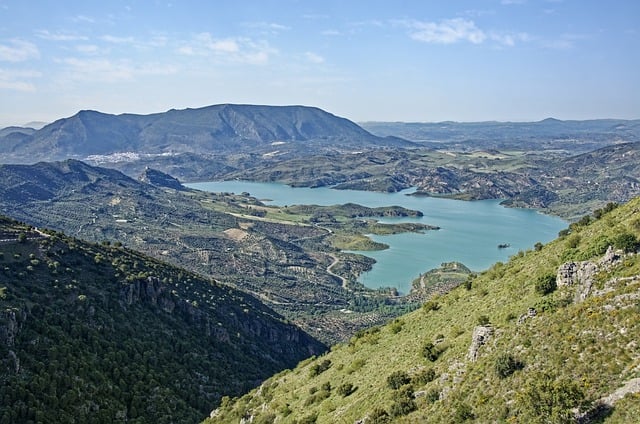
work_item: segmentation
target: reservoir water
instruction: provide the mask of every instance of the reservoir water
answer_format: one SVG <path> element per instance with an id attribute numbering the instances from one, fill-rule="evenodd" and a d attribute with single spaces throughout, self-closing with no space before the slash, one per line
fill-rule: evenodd
<path id="1" fill-rule="evenodd" d="M 188 187 L 205 191 L 241 193 L 246 192 L 268 204 L 280 206 L 298 204 L 332 205 L 336 204 L 355 203 L 371 207 L 399 205 L 409 209 L 421 211 L 425 216 L 418 218 L 401 218 L 380 220 L 384 222 L 419 222 L 440 227 L 440 230 L 417 233 L 407 233 L 385 236 L 370 236 L 373 240 L 390 245 L 389 249 L 378 251 L 357 252 L 376 259 L 376 263 L 370 271 L 361 275 L 359 281 L 368 287 L 395 287 L 402 293 L 409 292 L 411 281 L 422 273 L 439 266 L 442 262 L 458 261 L 475 271 L 482 271 L 499 261 L 504 261 L 519 251 L 532 248 L 536 242 L 545 243 L 556 238 L 559 231 L 567 227 L 568 223 L 559 218 L 542 214 L 533 210 L 501 207 L 498 200 L 464 201 L 406 195 L 412 190 L 395 193 L 384 193 L 350 190 L 336 190 L 328 188 L 294 188 L 280 183 L 263 183 L 240 181 L 186 183 Z M 507 248 L 497 248 L 501 244 L 509 244 Z"/>

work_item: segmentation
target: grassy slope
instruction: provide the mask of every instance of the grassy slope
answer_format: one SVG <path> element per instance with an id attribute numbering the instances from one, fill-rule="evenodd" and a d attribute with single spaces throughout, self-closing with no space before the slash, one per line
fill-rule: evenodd
<path id="1" fill-rule="evenodd" d="M 367 422 L 386 422 L 382 410 L 392 415 L 396 404 L 403 402 L 402 391 L 409 387 L 415 411 L 394 417 L 396 422 L 449 422 L 475 418 L 479 422 L 565 422 L 559 412 L 534 410 L 528 402 L 537 393 L 549 393 L 554 390 L 567 395 L 566 409 L 575 404 L 592 402 L 611 393 L 630 379 L 640 377 L 639 319 L 640 259 L 637 255 L 628 256 L 612 270 L 597 275 L 598 288 L 615 277 L 636 277 L 611 286 L 615 289 L 606 295 L 591 296 L 581 303 L 572 303 L 573 290 L 564 288 L 544 296 L 535 291 L 537 277 L 556 273 L 559 265 L 567 261 L 599 258 L 606 237 L 608 241 L 625 232 L 640 236 L 640 199 L 635 199 L 587 225 L 574 225 L 569 234 L 535 251 L 521 252 L 505 264 L 499 263 L 475 279 L 470 290 L 460 287 L 447 294 L 426 303 L 424 307 L 380 328 L 358 333 L 349 343 L 335 346 L 324 356 L 301 363 L 296 369 L 274 376 L 258 389 L 236 400 L 224 402 L 211 422 L 237 422 L 241 416 L 255 416 L 254 422 L 283 422 L 352 423 L 369 415 Z M 607 422 L 622 423 L 640 414 L 640 399 L 637 394 L 625 397 L 607 415 Z M 487 318 L 495 334 L 480 348 L 478 360 L 472 363 L 467 357 L 474 328 Z M 503 378 L 496 374 L 496 362 L 509 354 L 522 368 Z M 411 380 L 410 386 L 395 390 L 389 387 L 387 379 L 394 372 L 405 372 Z M 423 351 L 427 343 L 433 343 L 441 355 L 433 362 L 425 358 Z M 534 307 L 538 315 L 518 325 L 518 317 Z M 420 375 L 429 368 L 435 371 L 435 380 L 427 382 Z M 356 391 L 346 396 L 338 389 L 345 384 L 352 384 Z M 329 368 L 318 374 L 324 362 Z M 374 420 L 376 408 L 381 416 Z"/>

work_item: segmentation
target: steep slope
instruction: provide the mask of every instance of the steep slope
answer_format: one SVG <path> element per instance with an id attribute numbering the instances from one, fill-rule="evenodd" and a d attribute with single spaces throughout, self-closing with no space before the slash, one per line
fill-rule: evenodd
<path id="1" fill-rule="evenodd" d="M 325 347 L 252 297 L 226 286 L 115 245 L 86 243 L 55 232 L 36 230 L 0 216 L 0 405 L 0 422 L 197 422 L 225 395 L 234 395 L 247 390 L 268 376 L 314 353 L 321 353 Z"/>
<path id="2" fill-rule="evenodd" d="M 242 417 L 253 422 L 304 423 L 400 423 L 502 422 L 535 423 L 605 422 L 618 423 L 636 422 L 640 412 L 640 323 L 638 306 L 640 298 L 640 256 L 636 252 L 640 246 L 640 197 L 621 207 L 608 206 L 562 231 L 559 238 L 545 246 L 539 245 L 532 251 L 520 252 L 506 263 L 500 263 L 447 294 L 429 300 L 423 307 L 384 326 L 360 332 L 347 343 L 333 347 L 330 353 L 304 362 L 293 370 L 278 374 L 247 395 L 234 400 L 225 400 L 207 422 L 215 423 L 238 422 Z"/>
<path id="3" fill-rule="evenodd" d="M 413 146 L 411 142 L 391 137 L 383 138 L 374 136 L 347 119 L 337 117 L 318 108 L 299 106 L 265 106 L 224 104 L 195 109 L 175 110 L 149 115 L 137 115 L 131 114 L 113 115 L 92 111 L 82 111 L 71 117 L 58 120 L 32 133 L 9 133 L 0 137 L 0 154 L 4 163 L 12 162 L 29 163 L 39 160 L 47 161 L 110 155 L 126 152 L 134 152 L 148 155 L 196 153 L 201 154 L 219 154 L 262 151 L 272 149 L 272 143 L 278 142 L 278 149 L 310 149 L 339 148 L 351 149 L 366 146 Z"/>

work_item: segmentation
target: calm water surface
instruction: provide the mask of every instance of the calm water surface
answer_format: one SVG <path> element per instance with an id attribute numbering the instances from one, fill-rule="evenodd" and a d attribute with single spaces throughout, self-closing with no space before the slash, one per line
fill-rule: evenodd
<path id="1" fill-rule="evenodd" d="M 293 188 L 279 183 L 262 183 L 239 181 L 188 183 L 191 188 L 214 192 L 248 193 L 266 203 L 279 206 L 298 204 L 333 205 L 351 202 L 371 207 L 399 205 L 409 209 L 419 210 L 425 215 L 420 218 L 401 218 L 380 220 L 384 222 L 418 222 L 441 227 L 436 231 L 429 231 L 423 234 L 409 233 L 386 236 L 370 236 L 373 240 L 387 244 L 391 247 L 383 251 L 357 252 L 373 258 L 377 261 L 372 270 L 360 276 L 359 281 L 369 287 L 396 287 L 401 293 L 408 293 L 411 281 L 424 272 L 437 267 L 443 262 L 458 261 L 475 271 L 482 271 L 499 261 L 505 261 L 520 250 L 531 249 L 536 242 L 545 243 L 557 237 L 559 231 L 567 227 L 567 223 L 559 218 L 548 216 L 531 210 L 500 207 L 498 200 L 464 201 L 405 195 L 412 190 L 396 193 L 383 193 L 349 190 L 335 190 L 328 188 Z M 505 249 L 498 249 L 497 245 L 505 243 L 511 246 Z"/>

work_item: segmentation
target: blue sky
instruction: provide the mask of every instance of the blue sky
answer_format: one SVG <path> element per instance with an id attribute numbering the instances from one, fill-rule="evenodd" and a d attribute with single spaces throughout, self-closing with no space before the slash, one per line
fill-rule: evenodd
<path id="1" fill-rule="evenodd" d="M 224 103 L 269 104 L 274 105 L 297 104 L 315 106 L 355 121 L 516 121 L 545 119 L 640 118 L 640 0 L 459 0 L 443 1 L 419 0 L 328 0 L 92 1 L 0 0 L 0 127 L 32 121 L 52 121 L 88 108 L 109 113 L 147 113 Z"/>

